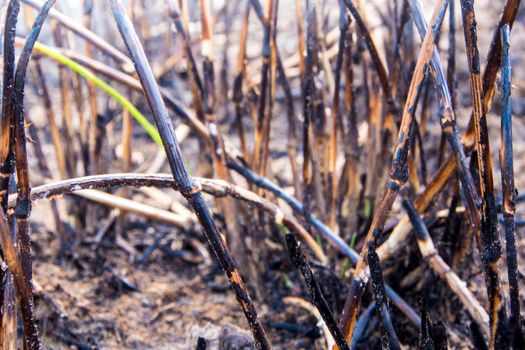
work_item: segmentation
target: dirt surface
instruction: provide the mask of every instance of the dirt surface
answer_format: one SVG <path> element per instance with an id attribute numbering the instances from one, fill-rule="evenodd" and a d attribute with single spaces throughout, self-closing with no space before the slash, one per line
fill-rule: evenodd
<path id="1" fill-rule="evenodd" d="M 253 349 L 245 318 L 212 254 L 203 254 L 201 249 L 206 247 L 206 241 L 198 228 L 185 232 L 132 215 L 117 219 L 96 247 L 95 237 L 109 216 L 109 209 L 94 205 L 97 221 L 83 231 L 75 231 L 74 219 L 69 223 L 71 247 L 66 255 L 59 255 L 58 237 L 50 216 L 49 204 L 42 200 L 33 208 L 32 221 L 36 307 L 44 348 L 51 349 L 195 349 L 201 336 L 210 349 Z M 279 232 L 265 238 L 267 252 L 258 260 L 262 281 L 247 280 L 250 291 L 275 349 L 326 349 L 326 338 L 316 316 L 298 305 L 283 298 L 290 296 L 310 299 L 302 279 L 290 264 Z M 443 320 L 447 326 L 450 349 L 470 348 L 469 316 L 463 311 L 456 313 L 458 302 L 446 285 L 426 268 L 414 279 L 396 274 L 397 270 L 415 270 L 418 263 L 410 259 L 408 251 L 416 251 L 415 245 L 413 241 L 400 250 L 399 259 L 383 266 L 386 282 L 399 292 L 418 313 L 418 293 L 432 285 L 432 292 L 427 295 L 432 318 Z M 515 175 L 518 191 L 525 188 L 525 55 L 521 39 L 525 33 L 525 18 L 523 8 L 513 29 L 513 90 Z M 458 111 L 458 121 L 463 131 L 470 114 L 470 98 L 460 14 L 457 8 L 457 16 Z M 351 270 L 338 275 L 320 266 L 314 266 L 332 309 L 341 310 L 348 286 Z M 480 49 L 484 58 L 503 1 L 480 1 L 476 2 L 478 13 Z M 485 307 L 487 300 L 478 253 L 471 253 L 462 263 L 459 273 Z M 500 106 L 498 93 L 489 119 L 497 194 L 501 193 L 499 169 L 499 114 Z M 391 307 L 392 317 L 401 342 L 409 348 L 417 347 L 418 331 L 399 311 Z M 139 146 L 144 135 L 139 130 L 133 156 L 136 167 L 152 161 L 157 151 L 154 145 Z M 278 116 L 272 130 L 272 144 L 276 153 L 286 151 L 284 117 Z M 374 316 L 363 335 L 370 342 L 358 344 L 360 349 L 379 349 L 378 322 Z M 520 265 L 520 285 L 525 289 L 525 229 L 521 225 L 516 230 Z M 192 135 L 182 146 L 192 169 L 198 169 L 200 148 Z M 292 0 L 282 2 L 278 29 L 284 33 L 295 27 L 286 11 L 294 13 Z M 291 185 L 287 173 L 288 162 L 278 158 L 273 165 L 278 182 L 288 189 Z M 29 96 L 36 127 L 43 127 L 45 123 L 38 96 Z M 436 119 L 432 116 L 434 125 L 427 130 L 436 145 L 427 147 L 429 156 L 436 159 L 440 133 Z M 78 206 L 78 200 L 69 195 L 59 201 L 63 217 L 69 217 L 68 208 Z M 235 20 L 232 32 L 232 45 L 229 71 L 233 71 L 237 47 L 235 42 L 240 21 Z M 284 55 L 292 55 L 296 44 L 284 34 L 278 39 Z M 192 100 L 184 87 L 160 81 L 188 101 Z M 142 256 L 159 236 L 163 235 L 158 248 L 146 259 Z M 111 141 L 105 147 L 116 150 L 120 139 L 109 132 Z M 260 46 L 259 41 L 249 49 L 252 56 L 260 56 Z M 236 131 L 224 126 L 223 131 L 237 143 Z M 519 204 L 517 218 L 525 219 L 525 204 Z M 442 60 L 446 61 L 446 36 L 442 35 Z M 147 49 L 154 52 L 159 40 L 150 39 Z M 397 202 L 390 218 L 395 219 L 402 210 Z M 153 67 L 161 65 L 165 57 L 152 57 Z M 254 42 L 261 35 L 260 28 L 254 24 Z M 219 33 L 218 53 L 224 43 L 224 33 Z M 372 296 L 366 292 L 362 305 L 369 305 Z M 145 198 L 134 190 L 127 193 L 133 198 Z M 48 144 L 43 148 L 52 158 L 52 147 Z M 111 170 L 117 171 L 119 164 L 108 162 Z M 298 94 L 298 78 L 291 81 Z M 230 122 L 234 119 L 225 113 L 224 122 Z M 166 195 L 175 200 L 181 199 L 170 192 Z M 500 270 L 506 279 L 506 271 L 503 262 Z M 44 182 L 37 175 L 34 185 Z M 107 27 L 101 26 L 101 33 L 107 33 Z M 302 110 L 298 96 L 297 109 Z M 160 170 L 168 173 L 166 164 Z M 254 62 L 253 72 L 259 70 Z M 366 121 L 360 120 L 360 129 Z M 147 109 L 145 102 L 140 108 Z"/>

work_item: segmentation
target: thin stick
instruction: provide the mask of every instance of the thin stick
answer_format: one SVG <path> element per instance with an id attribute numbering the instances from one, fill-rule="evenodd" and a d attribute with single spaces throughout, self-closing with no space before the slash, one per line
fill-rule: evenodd
<path id="1" fill-rule="evenodd" d="M 516 192 L 514 180 L 513 155 L 512 128 L 511 75 L 510 40 L 510 29 L 508 24 L 501 28 L 502 54 L 501 75 L 502 79 L 501 90 L 502 100 L 501 123 L 501 149 L 500 154 L 503 198 L 503 210 L 505 233 L 508 277 L 510 294 L 511 328 L 518 330 L 520 327 L 520 309 L 517 254 L 516 248 L 515 225 L 515 220 Z"/>
<path id="2" fill-rule="evenodd" d="M 229 170 L 226 166 L 226 152 L 221 131 L 218 124 L 215 112 L 216 104 L 215 74 L 214 63 L 213 40 L 213 20 L 211 15 L 210 0 L 199 0 L 202 27 L 201 42 L 201 52 L 204 59 L 203 64 L 202 107 L 206 125 L 209 131 L 211 141 L 210 144 L 215 174 L 219 178 L 228 181 L 230 180 Z M 224 199 L 219 202 L 225 218 L 227 230 L 227 241 L 229 246 L 236 258 L 240 260 L 241 267 L 246 265 L 244 250 L 245 245 L 241 237 L 240 228 L 237 221 L 235 203 L 228 199 Z"/>
<path id="3" fill-rule="evenodd" d="M 359 189 L 360 185 L 359 180 L 359 151 L 357 121 L 356 102 L 354 90 L 354 75 L 352 62 L 353 56 L 352 54 L 353 38 L 351 30 L 348 25 L 345 34 L 344 73 L 345 71 L 345 99 L 346 111 L 348 122 L 348 131 L 344 134 L 345 145 L 344 149 L 345 157 L 345 162 L 342 173 L 340 178 L 338 202 L 338 219 L 340 232 L 344 231 L 345 227 L 349 227 L 349 231 L 353 233 L 357 230 L 358 220 L 357 209 L 359 205 Z M 345 203 L 347 203 L 350 216 L 345 221 L 342 214 Z M 338 124 L 344 125 L 342 118 Z"/>
<path id="4" fill-rule="evenodd" d="M 90 189 L 86 189 L 75 193 L 76 195 L 98 203 L 119 209 L 124 212 L 137 214 L 152 220 L 164 222 L 185 230 L 190 229 L 193 225 L 193 217 L 191 216 L 178 215 L 170 211 L 164 210 L 128 199 L 118 196 Z"/>
<path id="5" fill-rule="evenodd" d="M 432 31 L 427 31 L 420 51 L 404 109 L 397 143 L 395 148 L 388 182 L 383 196 L 377 208 L 371 225 L 367 235 L 357 263 L 340 322 L 341 327 L 345 333 L 347 341 L 351 342 L 352 334 L 360 304 L 361 297 L 366 287 L 369 278 L 366 259 L 368 251 L 368 243 L 378 239 L 396 197 L 401 187 L 406 181 L 408 177 L 408 169 L 407 165 L 412 135 L 413 117 L 419 93 L 423 84 L 425 68 L 432 56 L 435 38 L 439 32 L 448 3 L 447 0 L 437 1 L 432 17 L 431 25 Z"/>
<path id="6" fill-rule="evenodd" d="M 258 315 L 234 262 L 218 230 L 199 190 L 193 186 L 188 172 L 185 167 L 184 158 L 179 144 L 176 139 L 173 128 L 159 90 L 144 52 L 131 23 L 122 5 L 119 0 L 107 0 L 107 4 L 112 11 L 120 33 L 131 55 L 134 65 L 143 87 L 164 145 L 170 167 L 175 181 L 179 190 L 195 211 L 209 241 L 211 247 L 216 255 L 232 286 L 254 336 L 256 346 L 261 349 L 267 349 L 271 348 L 262 325 L 258 319 Z"/>
<path id="7" fill-rule="evenodd" d="M 305 68 L 305 57 L 304 57 L 306 50 L 303 27 L 303 11 L 301 3 L 301 0 L 295 0 L 296 18 L 297 27 L 298 49 L 299 66 L 301 78 L 305 77 L 304 76 Z"/>
<path id="8" fill-rule="evenodd" d="M 451 104 L 453 109 L 455 110 L 456 104 L 456 79 L 455 75 L 456 69 L 456 61 L 455 57 L 456 51 L 456 43 L 455 36 L 456 32 L 455 13 L 455 2 L 451 1 L 449 5 L 449 43 L 447 63 L 447 85 L 450 93 L 451 99 Z"/>
<path id="9" fill-rule="evenodd" d="M 314 64 L 314 18 L 315 10 L 313 0 L 306 0 L 306 54 L 304 62 L 304 72 L 302 81 L 303 109 L 304 122 L 303 125 L 303 167 L 302 171 L 303 183 L 303 207 L 305 217 L 309 216 L 311 211 L 311 202 L 313 190 L 313 186 L 312 175 L 313 171 L 312 166 L 312 128 L 311 124 L 314 119 L 314 98 L 316 90 L 313 68 Z"/>
<path id="10" fill-rule="evenodd" d="M 303 276 L 313 302 L 319 311 L 333 338 L 340 349 L 346 349 L 350 350 L 350 348 L 346 342 L 343 334 L 338 325 L 317 281 L 308 261 L 302 252 L 300 245 L 296 238 L 291 234 L 286 234 L 286 241 L 290 258 L 293 263 Z"/>
<path id="11" fill-rule="evenodd" d="M 504 296 L 501 287 L 497 264 L 501 256 L 501 244 L 499 238 L 497 212 L 494 190 L 493 174 L 486 111 L 483 104 L 484 97 L 480 71 L 480 62 L 477 41 L 476 21 L 473 2 L 469 0 L 461 0 L 461 7 L 468 63 L 471 92 L 473 103 L 473 111 L 476 141 L 476 152 L 478 161 L 480 196 L 482 200 L 481 223 L 481 240 L 482 244 L 481 259 L 484 267 L 490 306 L 490 318 L 491 332 L 489 345 L 491 349 L 503 349 L 506 343 L 505 329 L 508 321 L 505 306 Z"/>
<path id="12" fill-rule="evenodd" d="M 202 122 L 204 119 L 202 100 L 203 90 L 202 81 L 198 72 L 196 63 L 190 44 L 190 39 L 187 34 L 187 14 L 181 12 L 175 1 L 170 1 L 171 11 L 170 15 L 175 24 L 175 26 L 180 37 L 185 50 L 186 58 L 187 56 L 188 74 L 193 100 L 194 107 L 199 118 Z M 186 5 L 185 0 L 182 5 Z"/>

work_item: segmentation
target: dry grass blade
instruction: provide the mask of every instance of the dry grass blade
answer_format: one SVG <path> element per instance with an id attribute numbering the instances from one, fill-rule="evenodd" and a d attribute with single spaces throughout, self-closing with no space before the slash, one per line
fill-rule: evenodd
<path id="1" fill-rule="evenodd" d="M 123 53 L 118 50 L 112 45 L 88 29 L 84 27 L 74 20 L 57 10 L 51 10 L 49 15 L 65 27 L 73 31 L 81 37 L 90 42 L 95 46 L 112 57 L 121 64 L 125 71 L 129 73 L 133 72 L 133 65 L 129 58 Z M 44 5 L 42 1 L 36 0 L 20 0 L 24 3 L 33 7 L 39 11 Z"/>
<path id="2" fill-rule="evenodd" d="M 224 243 L 199 190 L 194 187 L 184 164 L 184 159 L 160 93 L 141 45 L 131 23 L 124 10 L 119 0 L 108 0 L 107 2 L 113 14 L 122 37 L 127 46 L 151 108 L 160 133 L 177 188 L 183 194 L 197 214 L 200 222 L 203 227 L 211 246 L 235 291 L 238 300 L 242 308 L 254 336 L 257 347 L 261 349 L 269 349 L 270 345 L 265 332 L 259 320 L 254 306 L 233 260 Z"/>
<path id="3" fill-rule="evenodd" d="M 432 18 L 431 25 L 432 31 L 427 32 L 420 51 L 404 109 L 397 143 L 394 151 L 390 175 L 384 194 L 374 213 L 374 217 L 366 238 L 357 263 L 340 322 L 341 327 L 345 333 L 348 341 L 350 341 L 359 309 L 361 297 L 368 282 L 369 276 L 366 260 L 369 242 L 374 242 L 379 238 L 392 205 L 402 185 L 406 182 L 408 175 L 408 160 L 412 134 L 413 118 L 426 67 L 432 56 L 435 38 L 439 32 L 448 1 L 439 1 L 436 5 Z"/>
<path id="4" fill-rule="evenodd" d="M 192 227 L 195 222 L 194 216 L 187 216 L 176 214 L 170 211 L 164 210 L 111 194 L 89 189 L 74 193 L 83 198 L 124 211 L 130 213 L 132 213 L 143 216 L 150 219 L 167 223 L 182 229 L 188 229 Z"/>

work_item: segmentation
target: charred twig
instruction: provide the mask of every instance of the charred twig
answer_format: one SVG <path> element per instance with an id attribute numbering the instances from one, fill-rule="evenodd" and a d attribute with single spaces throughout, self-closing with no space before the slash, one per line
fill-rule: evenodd
<path id="1" fill-rule="evenodd" d="M 489 350 L 489 347 L 488 347 L 485 339 L 482 332 L 477 323 L 471 321 L 470 325 L 470 329 L 472 340 L 472 342 L 475 348 L 481 350 Z"/>
<path id="2" fill-rule="evenodd" d="M 371 246 L 367 257 L 370 268 L 370 273 L 372 282 L 372 286 L 375 303 L 381 327 L 381 341 L 383 349 L 393 349 L 391 350 L 401 349 L 396 333 L 394 329 L 388 308 L 388 304 L 387 302 L 384 282 L 379 257 L 375 251 L 375 247 Z"/>
<path id="3" fill-rule="evenodd" d="M 113 14 L 122 37 L 132 57 L 133 62 L 144 89 L 165 148 L 171 170 L 178 189 L 188 201 L 197 214 L 210 244 L 230 282 L 235 291 L 238 300 L 241 305 L 249 325 L 253 333 L 257 347 L 263 349 L 270 349 L 270 345 L 265 332 L 259 320 L 254 306 L 233 260 L 224 243 L 199 190 L 193 186 L 189 174 L 184 165 L 184 159 L 179 145 L 176 139 L 167 111 L 143 50 L 131 23 L 122 5 L 119 0 L 108 0 L 107 2 Z"/>
<path id="4" fill-rule="evenodd" d="M 234 78 L 232 99 L 235 106 L 235 113 L 237 126 L 241 148 L 242 155 L 247 161 L 249 158 L 245 134 L 243 119 L 242 100 L 243 102 L 243 83 L 245 72 L 246 48 L 248 36 L 248 30 L 250 10 L 252 6 L 249 0 L 246 0 L 246 7 L 244 12 L 241 32 L 239 53 L 237 61 L 235 78 Z"/>
<path id="5" fill-rule="evenodd" d="M 268 152 L 268 148 L 270 127 L 270 123 L 272 116 L 273 103 L 275 84 L 275 39 L 274 35 L 277 10 L 278 0 L 267 0 L 265 4 L 263 24 L 264 28 L 264 34 L 262 52 L 263 65 L 262 63 L 260 93 L 258 109 L 255 132 L 255 143 L 253 155 L 253 166 L 262 175 L 266 175 L 266 167 Z"/>
<path id="6" fill-rule="evenodd" d="M 302 253 L 298 240 L 291 234 L 286 234 L 286 241 L 290 258 L 293 263 L 303 276 L 309 292 L 315 305 L 320 313 L 336 343 L 340 349 L 350 349 L 345 340 L 344 335 L 340 329 L 327 302 L 306 258 Z"/>
<path id="7" fill-rule="evenodd" d="M 430 335 L 432 324 L 428 314 L 428 308 L 426 299 L 421 299 L 420 304 L 422 324 L 419 334 L 419 350 L 427 350 L 434 349 L 433 341 Z"/>
<path id="8" fill-rule="evenodd" d="M 59 173 L 62 178 L 67 178 L 65 157 L 59 128 L 58 127 L 47 85 L 45 76 L 40 63 L 40 59 L 36 59 L 35 62 L 37 79 L 42 93 L 42 97 L 50 130 L 52 140 L 57 161 Z"/>
<path id="9" fill-rule="evenodd" d="M 306 55 L 304 59 L 304 70 L 302 82 L 303 108 L 304 121 L 303 126 L 303 167 L 302 171 L 303 185 L 303 202 L 304 216 L 307 217 L 311 212 L 311 205 L 313 189 L 312 149 L 311 145 L 312 139 L 312 125 L 314 114 L 314 99 L 316 88 L 314 78 L 314 13 L 314 4 L 312 0 L 307 0 L 306 3 L 306 30 L 305 51 Z"/>
<path id="10" fill-rule="evenodd" d="M 145 264 L 150 257 L 157 248 L 162 240 L 170 233 L 167 231 L 162 231 L 157 234 L 152 244 L 148 246 L 144 253 L 139 257 L 135 260 L 138 265 L 141 265 Z"/>

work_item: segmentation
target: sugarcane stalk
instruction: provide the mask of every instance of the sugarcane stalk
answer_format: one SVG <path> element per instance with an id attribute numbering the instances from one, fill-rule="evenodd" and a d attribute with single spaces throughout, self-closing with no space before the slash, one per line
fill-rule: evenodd
<path id="1" fill-rule="evenodd" d="M 242 108 L 243 94 L 243 84 L 245 72 L 246 56 L 246 48 L 248 36 L 248 30 L 250 10 L 252 6 L 249 0 L 247 0 L 242 23 L 240 41 L 239 39 L 240 46 L 237 59 L 236 70 L 233 87 L 233 94 L 232 98 L 235 106 L 235 114 L 242 155 L 246 161 L 249 159 L 248 149 L 245 136 L 245 130 L 243 120 L 243 112 Z"/>
<path id="2" fill-rule="evenodd" d="M 184 165 L 184 159 L 165 106 L 144 52 L 131 23 L 125 12 L 120 0 L 107 0 L 108 5 L 112 12 L 121 35 L 127 47 L 151 108 L 163 142 L 173 176 L 179 190 L 195 211 L 208 239 L 209 243 L 232 286 L 254 336 L 257 348 L 266 349 L 271 348 L 263 327 L 259 319 L 255 308 L 232 258 L 215 224 L 199 190 L 193 186 L 189 174 Z"/>
<path id="3" fill-rule="evenodd" d="M 300 203 L 297 199 L 286 194 L 284 190 L 267 179 L 256 174 L 252 171 L 236 163 L 229 161 L 228 166 L 244 177 L 247 181 L 265 189 L 271 192 L 277 197 L 286 202 L 293 210 L 297 216 L 304 216 L 304 205 Z M 313 227 L 336 249 L 350 259 L 354 265 L 358 262 L 359 254 L 354 250 L 339 236 L 312 214 L 310 213 L 306 218 Z M 387 285 L 386 290 L 388 296 L 401 312 L 405 314 L 410 321 L 419 328 L 420 320 L 416 313 Z"/>
<path id="4" fill-rule="evenodd" d="M 480 69 L 480 62 L 477 38 L 476 21 L 473 2 L 469 0 L 461 0 L 461 7 L 468 63 L 473 110 L 474 125 L 475 129 L 477 162 L 479 171 L 479 192 L 482 200 L 481 211 L 481 239 L 482 245 L 481 258 L 484 268 L 490 307 L 490 323 L 491 329 L 489 345 L 491 349 L 501 349 L 505 347 L 507 337 L 503 334 L 508 323 L 504 297 L 501 286 L 497 264 L 501 256 L 501 245 L 499 237 L 496 202 L 494 192 L 494 185 L 486 109 L 483 103 L 484 97 Z"/>
<path id="5" fill-rule="evenodd" d="M 48 0 L 41 9 L 31 29 L 22 52 L 17 63 L 13 89 L 13 116 L 15 139 L 15 147 L 18 196 L 15 209 L 16 225 L 16 236 L 18 237 L 20 254 L 20 263 L 28 295 L 24 296 L 30 299 L 26 301 L 20 300 L 22 317 L 24 324 L 24 334 L 26 343 L 29 349 L 41 349 L 33 308 L 32 279 L 31 240 L 29 229 L 29 218 L 31 210 L 30 187 L 28 163 L 26 145 L 24 109 L 24 89 L 27 70 L 33 47 L 40 33 L 44 21 L 55 0 Z"/>
<path id="6" fill-rule="evenodd" d="M 483 77 L 483 83 L 484 107 L 487 112 L 490 108 L 495 86 L 495 81 L 498 70 L 494 68 L 494 64 L 499 65 L 501 61 L 501 42 L 499 29 L 507 23 L 511 28 L 516 16 L 521 0 L 507 0 L 503 10 L 491 43 L 485 66 Z M 415 205 L 418 211 L 423 211 L 431 203 L 433 199 L 442 189 L 454 172 L 455 165 L 455 158 L 451 157 L 440 168 L 431 181 L 423 193 L 418 196 Z M 409 218 L 405 216 L 399 223 L 389 237 L 378 249 L 378 253 L 382 260 L 390 258 L 400 244 L 406 240 L 410 231 Z M 467 130 L 462 139 L 463 146 L 466 150 L 467 155 L 472 149 L 474 142 L 473 123 L 471 121 Z M 416 18 L 422 18 L 420 15 Z"/>
<path id="7" fill-rule="evenodd" d="M 366 260 L 369 242 L 375 242 L 380 236 L 393 203 L 401 187 L 406 181 L 408 177 L 408 160 L 411 141 L 413 120 L 418 98 L 424 78 L 426 67 L 432 56 L 436 36 L 439 32 L 448 3 L 448 1 L 444 0 L 437 3 L 432 16 L 431 25 L 432 31 L 427 31 L 417 61 L 404 109 L 397 142 L 393 155 L 390 176 L 383 195 L 375 211 L 373 220 L 361 250 L 359 260 L 356 266 L 341 318 L 340 325 L 345 334 L 347 341 L 351 342 L 353 330 L 359 309 L 361 297 L 368 282 L 369 276 Z"/>
<path id="8" fill-rule="evenodd" d="M 12 105 L 15 64 L 15 56 L 14 47 L 15 33 L 18 15 L 20 7 L 19 2 L 15 0 L 11 0 L 8 5 L 6 15 L 3 43 L 3 57 L 2 104 L 0 130 L 0 192 L 2 209 L 6 210 L 5 204 L 7 203 L 9 194 L 8 187 L 11 176 L 14 170 L 14 164 L 13 135 L 14 131 L 13 114 L 13 103 Z"/>

